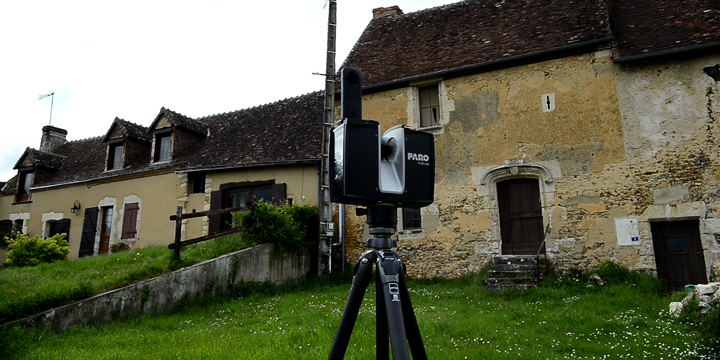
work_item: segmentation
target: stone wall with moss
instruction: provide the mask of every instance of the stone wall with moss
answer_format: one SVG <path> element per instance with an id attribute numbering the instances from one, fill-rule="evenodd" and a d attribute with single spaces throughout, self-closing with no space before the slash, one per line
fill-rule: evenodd
<path id="1" fill-rule="evenodd" d="M 720 239 L 718 143 L 720 104 L 718 83 L 702 70 L 720 63 L 720 54 L 693 59 L 626 65 L 613 64 L 608 49 L 596 52 L 457 78 L 439 80 L 441 124 L 423 130 L 435 134 L 436 160 L 435 203 L 422 209 L 423 231 L 404 231 L 399 226 L 399 253 L 408 265 L 409 275 L 415 277 L 454 277 L 481 269 L 492 257 L 500 254 L 501 237 L 495 183 L 520 176 L 539 179 L 544 224 L 548 227 L 547 256 L 560 271 L 575 267 L 585 268 L 606 260 L 619 261 L 634 270 L 654 272 L 656 268 L 650 226 L 652 220 L 699 219 L 708 273 L 720 256 Z M 417 129 L 417 87 L 408 87 L 364 96 L 363 118 L 380 121 L 383 131 L 394 125 L 405 124 Z M 348 259 L 353 262 L 365 250 L 364 243 L 370 237 L 363 218 L 358 218 L 350 208 L 347 212 L 347 237 Z M 637 219 L 641 239 L 631 246 L 618 245 L 615 219 Z M 552 110 L 546 108 L 549 99 L 554 100 Z"/>

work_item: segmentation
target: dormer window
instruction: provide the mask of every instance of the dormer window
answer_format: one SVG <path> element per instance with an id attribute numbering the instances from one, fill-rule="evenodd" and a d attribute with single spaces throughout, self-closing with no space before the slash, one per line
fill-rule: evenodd
<path id="1" fill-rule="evenodd" d="M 30 201 L 30 196 L 31 194 L 30 189 L 32 185 L 33 175 L 32 170 L 28 170 L 24 171 L 19 171 L 18 182 L 16 197 L 16 202 L 26 202 Z"/>
<path id="2" fill-rule="evenodd" d="M 172 133 L 168 131 L 163 133 L 156 133 L 155 139 L 154 162 L 163 162 L 171 160 L 172 136 L 171 138 Z"/>
<path id="3" fill-rule="evenodd" d="M 124 142 L 119 142 L 117 143 L 109 144 L 108 153 L 107 166 L 107 170 L 118 170 L 123 168 L 123 162 Z"/>

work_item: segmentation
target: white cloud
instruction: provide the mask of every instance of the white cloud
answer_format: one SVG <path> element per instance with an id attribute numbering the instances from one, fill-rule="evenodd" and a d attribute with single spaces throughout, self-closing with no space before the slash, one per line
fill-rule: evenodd
<path id="1" fill-rule="evenodd" d="M 162 106 L 192 117 L 197 117 L 252 107 L 324 89 L 324 78 L 311 73 L 324 73 L 328 9 L 323 7 L 325 0 L 304 1 L 282 0 L 272 2 L 215 0 L 77 1 L 27 0 L 0 2 L 0 109 L 0 180 L 6 181 L 16 173 L 12 168 L 26 147 L 39 148 L 41 128 L 49 122 L 51 98 L 37 101 L 38 95 L 55 91 L 52 125 L 68 130 L 68 139 L 73 140 L 104 135 L 116 116 L 148 127 Z M 399 5 L 406 13 L 440 5 L 453 0 L 358 1 L 348 2 L 340 0 L 338 6 L 337 51 L 336 66 L 339 67 L 371 18 L 373 8 Z"/>

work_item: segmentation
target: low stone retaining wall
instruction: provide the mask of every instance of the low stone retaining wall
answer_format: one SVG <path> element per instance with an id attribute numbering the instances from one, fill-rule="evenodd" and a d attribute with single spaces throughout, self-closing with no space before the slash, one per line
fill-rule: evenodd
<path id="1" fill-rule="evenodd" d="M 160 314 L 169 312 L 176 307 L 179 302 L 196 298 L 223 294 L 237 284 L 244 282 L 271 282 L 278 284 L 289 282 L 297 279 L 310 272 L 310 258 L 307 251 L 279 254 L 276 250 L 274 244 L 263 244 L 252 248 L 246 249 L 175 271 L 171 273 L 100 294 L 93 297 L 2 325 L 3 327 L 17 325 L 63 329 L 70 327 L 92 324 L 103 324 L 142 314 Z"/>

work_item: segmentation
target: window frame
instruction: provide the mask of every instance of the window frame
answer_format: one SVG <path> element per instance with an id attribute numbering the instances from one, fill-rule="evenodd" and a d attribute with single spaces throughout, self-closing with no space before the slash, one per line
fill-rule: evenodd
<path id="1" fill-rule="evenodd" d="M 63 218 L 57 219 L 50 220 L 46 222 L 46 227 L 47 239 L 58 234 L 66 234 L 66 240 L 69 244 L 70 240 L 69 236 L 71 223 L 71 219 L 67 218 Z"/>
<path id="2" fill-rule="evenodd" d="M 220 185 L 219 189 L 211 192 L 210 197 L 211 197 L 210 208 L 212 210 L 224 209 L 230 207 L 230 194 L 245 191 L 249 192 L 248 199 L 252 198 L 252 191 L 270 189 L 271 193 L 271 203 L 274 205 L 279 205 L 288 199 L 287 194 L 287 185 L 284 183 L 276 183 L 274 179 L 266 181 L 255 181 L 236 183 L 227 183 Z M 229 228 L 232 221 L 232 214 L 223 214 L 221 215 L 213 215 L 209 216 L 209 222 L 208 233 L 213 234 Z"/>
<path id="3" fill-rule="evenodd" d="M 107 171 L 120 170 L 124 167 L 124 156 L 125 146 L 124 141 L 116 141 L 118 142 L 108 143 L 108 153 L 106 169 Z M 120 149 L 119 154 L 118 154 L 118 148 Z"/>
<path id="4" fill-rule="evenodd" d="M 22 169 L 18 171 L 18 175 L 16 195 L 15 199 L 17 203 L 31 202 L 31 191 L 30 189 L 32 186 L 34 175 L 34 169 Z"/>
<path id="5" fill-rule="evenodd" d="M 203 171 L 199 172 L 192 172 L 188 173 L 188 193 L 193 194 L 205 193 L 206 181 L 206 172 Z"/>
<path id="6" fill-rule="evenodd" d="M 25 219 L 17 219 L 13 220 L 13 232 L 18 232 L 25 235 Z"/>
<path id="7" fill-rule="evenodd" d="M 420 208 L 402 208 L 402 228 L 404 231 L 413 232 L 422 231 L 422 216 Z"/>
<path id="8" fill-rule="evenodd" d="M 419 128 L 427 128 L 440 125 L 440 91 L 439 82 L 431 85 L 417 87 L 419 116 L 418 121 Z M 434 118 L 429 120 L 423 115 L 428 108 L 432 113 Z M 423 95 L 428 92 L 432 92 L 428 96 L 428 100 L 425 100 Z"/>
<path id="9" fill-rule="evenodd" d="M 153 158 L 153 163 L 164 163 L 172 161 L 172 150 L 173 146 L 172 129 L 157 131 L 154 134 L 154 141 Z M 167 138 L 167 145 L 166 150 L 168 151 L 163 151 L 163 141 Z M 168 157 L 163 157 L 164 154 Z"/>
<path id="10" fill-rule="evenodd" d="M 251 206 L 254 201 L 258 201 L 261 199 L 253 200 L 253 193 L 259 191 L 270 191 L 270 201 L 272 204 L 272 188 L 275 183 L 268 183 L 266 184 L 260 184 L 249 186 L 241 186 L 229 188 L 222 190 L 222 198 L 223 208 L 233 208 L 232 199 L 233 194 L 238 194 L 245 193 L 247 197 L 246 200 L 247 206 Z M 229 214 L 224 214 L 221 226 L 221 230 L 229 229 L 235 225 L 235 218 L 233 213 Z"/>

